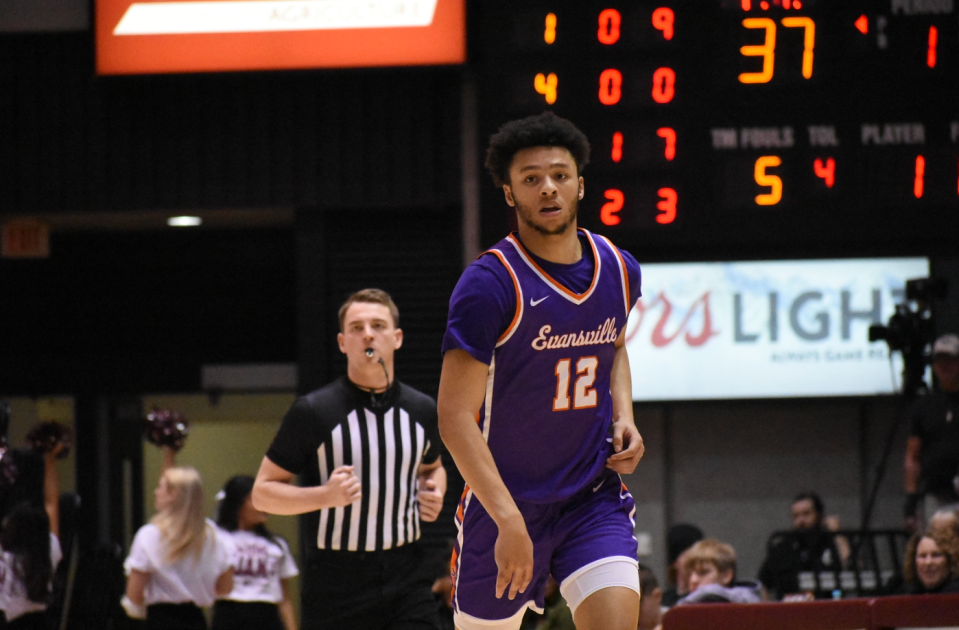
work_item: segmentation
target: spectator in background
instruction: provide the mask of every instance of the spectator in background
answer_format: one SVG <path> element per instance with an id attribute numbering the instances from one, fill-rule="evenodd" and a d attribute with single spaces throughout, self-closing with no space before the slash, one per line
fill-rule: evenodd
<path id="1" fill-rule="evenodd" d="M 946 535 L 942 532 L 934 531 L 922 536 L 914 535 L 907 546 L 904 562 L 904 575 L 905 583 L 897 594 L 922 594 L 959 593 L 959 540 L 953 535 Z"/>
<path id="2" fill-rule="evenodd" d="M 542 615 L 535 612 L 532 608 L 528 608 L 524 616 L 519 630 L 575 630 L 572 613 L 560 592 L 559 585 L 550 574 L 545 587 L 544 602 L 544 611 Z"/>
<path id="3" fill-rule="evenodd" d="M 912 531 L 922 531 L 932 514 L 938 509 L 959 509 L 959 489 L 956 484 L 959 473 L 959 336 L 948 334 L 938 338 L 933 345 L 933 370 L 939 387 L 919 398 L 913 405 L 910 412 L 910 435 L 907 441 L 904 465 L 904 489 L 907 494 L 905 509 L 905 526 Z"/>
<path id="4" fill-rule="evenodd" d="M 667 533 L 667 557 L 668 565 L 667 578 L 668 586 L 662 596 L 662 605 L 668 608 L 672 606 L 680 599 L 689 593 L 688 576 L 684 568 L 685 557 L 681 555 L 697 542 L 704 538 L 703 532 L 697 526 L 686 523 L 681 523 L 671 527 Z"/>
<path id="5" fill-rule="evenodd" d="M 230 544 L 234 570 L 233 590 L 214 604 L 212 630 L 296 630 L 297 626 L 288 588 L 289 580 L 298 574 L 298 569 L 285 540 L 269 531 L 265 525 L 267 516 L 253 507 L 250 494 L 254 485 L 253 476 L 237 475 L 228 480 L 224 487 L 216 521 L 219 532 Z"/>
<path id="6" fill-rule="evenodd" d="M 773 599 L 780 599 L 787 595 L 799 592 L 799 572 L 839 571 L 849 554 L 848 543 L 843 539 L 835 537 L 829 530 L 839 530 L 839 522 L 835 517 L 824 517 L 824 507 L 821 498 L 814 492 L 803 492 L 796 496 L 790 506 L 794 529 L 786 536 L 778 539 L 768 550 L 767 556 L 760 569 L 759 578 Z"/>
<path id="7" fill-rule="evenodd" d="M 705 539 L 695 544 L 685 554 L 685 567 L 688 573 L 690 593 L 676 604 L 729 602 L 734 603 L 758 603 L 762 601 L 762 585 L 758 582 L 736 582 L 736 559 L 735 552 L 731 546 L 714 539 Z"/>
<path id="8" fill-rule="evenodd" d="M 927 530 L 927 535 L 938 532 L 947 537 L 953 537 L 959 540 L 959 511 L 953 510 L 939 510 L 934 513 L 930 520 Z"/>
<path id="9" fill-rule="evenodd" d="M 652 570 L 643 564 L 638 564 L 640 584 L 640 612 L 637 630 L 661 630 L 663 610 L 662 603 L 663 592 L 659 587 L 658 582 Z"/>

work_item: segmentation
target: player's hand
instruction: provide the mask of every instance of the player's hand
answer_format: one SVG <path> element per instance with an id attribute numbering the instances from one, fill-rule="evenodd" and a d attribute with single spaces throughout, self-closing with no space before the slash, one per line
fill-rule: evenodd
<path id="1" fill-rule="evenodd" d="M 619 419 L 612 424 L 613 431 L 612 442 L 614 453 L 607 459 L 606 466 L 616 472 L 622 474 L 629 474 L 633 472 L 644 453 L 645 447 L 641 436 L 631 419 Z"/>
<path id="2" fill-rule="evenodd" d="M 496 583 L 496 597 L 501 599 L 509 586 L 508 597 L 512 601 L 518 592 L 523 594 L 531 581 L 533 574 L 533 545 L 521 515 L 518 515 L 500 527 L 494 549 L 494 556 L 498 571 Z"/>
<path id="3" fill-rule="evenodd" d="M 427 479 L 424 484 L 418 485 L 417 495 L 417 499 L 419 503 L 421 520 L 428 522 L 434 522 L 438 517 L 443 505 L 443 494 L 438 491 L 435 481 L 431 479 Z"/>
<path id="4" fill-rule="evenodd" d="M 359 479 L 354 475 L 354 466 L 343 466 L 334 470 L 325 486 L 331 498 L 330 507 L 340 507 L 348 505 L 357 501 L 361 498 L 361 484 Z"/>

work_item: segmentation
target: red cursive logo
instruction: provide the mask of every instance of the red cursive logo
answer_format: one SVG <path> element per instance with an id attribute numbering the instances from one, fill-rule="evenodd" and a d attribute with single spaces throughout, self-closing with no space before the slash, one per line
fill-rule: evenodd
<path id="1" fill-rule="evenodd" d="M 683 333 L 686 343 L 692 347 L 702 346 L 713 336 L 718 335 L 719 331 L 713 329 L 709 301 L 710 293 L 707 291 L 693 303 L 686 313 L 679 325 L 671 334 L 665 331 L 674 307 L 663 291 L 648 304 L 644 304 L 643 299 L 638 299 L 633 309 L 639 314 L 638 322 L 627 331 L 627 341 L 640 331 L 647 312 L 662 304 L 662 312 L 651 333 L 651 342 L 654 347 L 664 347 L 668 345 Z M 691 320 L 700 308 L 702 309 L 702 329 L 697 335 L 688 329 Z"/>

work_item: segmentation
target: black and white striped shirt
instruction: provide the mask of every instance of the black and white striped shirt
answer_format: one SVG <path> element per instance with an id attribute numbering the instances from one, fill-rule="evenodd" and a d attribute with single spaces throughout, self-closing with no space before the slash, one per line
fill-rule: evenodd
<path id="1" fill-rule="evenodd" d="M 272 462 L 292 473 L 301 475 L 302 486 L 324 485 L 334 469 L 351 464 L 362 484 L 362 499 L 353 505 L 323 509 L 308 515 L 308 535 L 316 540 L 318 549 L 356 551 L 378 551 L 395 548 L 420 539 L 420 523 L 416 489 L 418 464 L 435 462 L 441 451 L 436 405 L 430 396 L 397 382 L 383 395 L 376 396 L 376 404 L 369 393 L 342 378 L 297 400 L 287 413 L 267 455 Z"/>

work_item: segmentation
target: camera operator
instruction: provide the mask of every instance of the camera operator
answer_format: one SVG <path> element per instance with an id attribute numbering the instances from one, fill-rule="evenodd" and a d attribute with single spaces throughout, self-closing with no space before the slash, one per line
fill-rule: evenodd
<path id="1" fill-rule="evenodd" d="M 916 400 L 909 413 L 910 429 L 904 464 L 904 488 L 907 494 L 905 509 L 906 528 L 914 531 L 921 531 L 932 514 L 939 509 L 959 509 L 959 489 L 956 482 L 959 471 L 959 336 L 951 333 L 938 337 L 933 345 L 932 364 L 938 387 Z"/>

